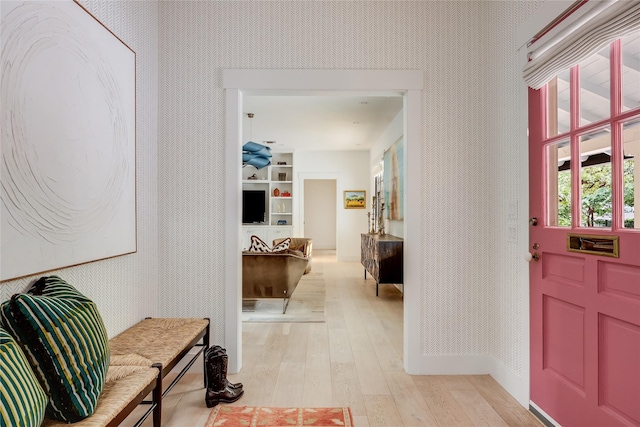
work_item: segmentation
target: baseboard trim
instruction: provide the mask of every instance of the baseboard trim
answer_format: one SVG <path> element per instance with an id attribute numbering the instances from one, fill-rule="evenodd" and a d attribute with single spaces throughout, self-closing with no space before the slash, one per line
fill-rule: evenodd
<path id="1" fill-rule="evenodd" d="M 407 372 L 413 375 L 466 375 L 489 374 L 491 365 L 491 357 L 482 355 L 446 355 L 428 356 L 422 355 L 416 362 Z"/>
<path id="2" fill-rule="evenodd" d="M 438 356 L 423 356 L 419 359 L 412 362 L 417 362 L 408 367 L 407 372 L 412 375 L 482 375 L 486 374 L 490 375 L 510 394 L 515 398 L 522 407 L 527 408 L 530 400 L 529 393 L 529 383 L 528 378 L 518 377 L 513 372 L 492 356 L 482 355 L 460 355 Z"/>
<path id="3" fill-rule="evenodd" d="M 562 426 L 558 423 L 551 417 L 533 402 L 529 402 L 529 411 L 541 421 L 545 426 L 550 427 L 560 427 Z"/>
<path id="4" fill-rule="evenodd" d="M 502 362 L 497 359 L 492 357 L 491 360 L 491 366 L 489 374 L 510 394 L 514 397 L 523 408 L 527 408 L 530 401 L 530 397 L 529 392 L 530 384 L 528 376 L 518 376 L 510 369 L 505 366 Z"/>

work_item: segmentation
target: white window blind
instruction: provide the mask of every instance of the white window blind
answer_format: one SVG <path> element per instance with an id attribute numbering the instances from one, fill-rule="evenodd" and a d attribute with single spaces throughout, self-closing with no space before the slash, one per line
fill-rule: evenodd
<path id="1" fill-rule="evenodd" d="M 554 27 L 551 31 L 532 43 L 527 49 L 528 61 L 523 69 L 523 76 L 527 84 L 534 89 L 539 89 L 560 72 L 576 65 L 598 52 L 617 39 L 633 33 L 640 31 L 640 0 L 623 0 L 601 1 L 591 0 L 580 7 L 579 13 L 574 13 Z"/>

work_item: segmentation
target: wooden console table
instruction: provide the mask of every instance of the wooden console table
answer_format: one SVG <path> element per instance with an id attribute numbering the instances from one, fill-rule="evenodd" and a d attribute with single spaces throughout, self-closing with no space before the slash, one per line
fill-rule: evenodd
<path id="1" fill-rule="evenodd" d="M 387 235 L 369 234 L 361 234 L 361 264 L 365 267 L 364 276 L 366 281 L 367 271 L 376 280 L 376 296 L 378 296 L 378 286 L 380 283 L 387 284 L 403 284 L 403 239 L 392 235 Z"/>

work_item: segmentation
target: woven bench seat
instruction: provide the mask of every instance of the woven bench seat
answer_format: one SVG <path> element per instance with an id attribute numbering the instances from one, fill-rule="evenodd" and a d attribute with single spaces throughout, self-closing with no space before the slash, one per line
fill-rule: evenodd
<path id="1" fill-rule="evenodd" d="M 41 427 L 94 427 L 115 426 L 119 425 L 129 412 L 141 402 L 154 389 L 161 390 L 160 370 L 155 367 L 131 366 L 109 366 L 104 387 L 94 413 L 89 417 L 81 421 L 71 424 L 46 418 Z M 157 395 L 158 406 L 156 410 L 159 417 L 161 397 Z"/>
<path id="2" fill-rule="evenodd" d="M 150 366 L 155 363 L 162 364 L 163 377 L 170 372 L 185 354 L 201 339 L 208 333 L 209 320 L 201 318 L 147 318 L 136 324 L 109 340 L 111 355 L 111 365 L 121 365 Z"/>

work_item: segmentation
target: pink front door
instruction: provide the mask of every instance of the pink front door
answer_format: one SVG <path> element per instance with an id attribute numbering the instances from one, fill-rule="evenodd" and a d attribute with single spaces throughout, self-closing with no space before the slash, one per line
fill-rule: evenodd
<path id="1" fill-rule="evenodd" d="M 640 103 L 634 103 L 640 91 L 640 80 L 629 80 L 635 74 L 624 53 L 637 49 L 640 37 L 636 36 L 617 41 L 599 55 L 561 74 L 540 90 L 529 89 L 530 217 L 530 252 L 534 255 L 530 265 L 531 379 L 531 401 L 564 427 L 579 426 L 640 426 L 640 205 Z"/>

